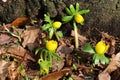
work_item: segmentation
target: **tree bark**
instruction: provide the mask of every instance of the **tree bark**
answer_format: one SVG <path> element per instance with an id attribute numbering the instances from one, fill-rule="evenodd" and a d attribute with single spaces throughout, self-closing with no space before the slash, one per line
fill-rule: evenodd
<path id="1" fill-rule="evenodd" d="M 62 16 L 66 15 L 65 14 L 65 10 L 64 10 L 67 5 L 67 7 L 71 4 L 76 4 L 74 3 L 79 2 L 81 7 L 79 8 L 84 9 L 90 9 L 90 13 L 82 16 L 85 18 L 85 24 L 83 30 L 83 32 L 85 32 L 89 29 L 93 28 L 97 28 L 101 31 L 109 32 L 109 33 L 114 35 L 116 36 L 120 35 L 120 4 L 120 0 L 7 0 L 7 2 L 3 2 L 2 0 L 0 2 L 0 22 L 5 23 L 9 23 L 18 17 L 24 17 L 22 16 L 28 17 L 32 19 L 43 19 L 45 13 L 49 12 L 51 16 L 52 17 L 60 20 Z"/>

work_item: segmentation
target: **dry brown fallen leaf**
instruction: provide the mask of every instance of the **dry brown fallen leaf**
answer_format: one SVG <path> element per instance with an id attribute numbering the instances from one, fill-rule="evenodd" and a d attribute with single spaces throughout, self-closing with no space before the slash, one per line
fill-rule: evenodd
<path id="1" fill-rule="evenodd" d="M 2 56 L 3 55 L 5 54 L 5 56 L 7 56 L 6 54 L 7 52 L 9 56 L 10 53 L 11 56 L 15 56 L 14 55 L 19 57 L 25 60 L 30 60 L 35 61 L 30 55 L 31 53 L 23 48 L 23 47 L 15 45 L 14 45 L 12 46 L 11 46 L 7 48 L 6 47 L 4 48 L 5 47 L 0 48 L 0 52 Z"/>
<path id="2" fill-rule="evenodd" d="M 15 79 L 17 76 L 18 72 L 16 68 L 17 68 L 17 64 L 15 62 L 11 62 L 3 60 L 0 60 L 0 65 L 1 63 L 0 68 L 0 80 L 8 80 L 5 78 L 9 78 L 9 80 L 15 80 Z"/>
<path id="3" fill-rule="evenodd" d="M 22 17 L 15 19 L 11 24 L 12 26 L 19 27 L 27 25 L 26 24 L 31 22 L 32 21 L 28 18 L 24 17 Z"/>
<path id="4" fill-rule="evenodd" d="M 8 44 L 12 42 L 14 42 L 15 38 L 12 37 L 12 36 L 2 33 L 0 35 L 0 45 Z"/>
<path id="5" fill-rule="evenodd" d="M 36 39 L 37 38 L 40 31 L 40 29 L 33 29 L 31 30 L 26 30 L 21 34 L 21 38 L 22 37 L 24 41 L 23 40 L 22 46 L 25 47 L 30 44 L 34 43 Z"/>
<path id="6" fill-rule="evenodd" d="M 70 68 L 67 68 L 63 69 L 63 70 L 51 73 L 40 78 L 40 80 L 59 80 L 61 78 L 67 73 L 71 72 L 73 70 Z"/>
<path id="7" fill-rule="evenodd" d="M 98 79 L 101 80 L 111 80 L 110 74 L 114 71 L 118 69 L 119 67 L 120 69 L 120 52 L 116 54 L 115 57 L 112 58 L 112 60 L 104 71 L 98 75 Z"/>
<path id="8" fill-rule="evenodd" d="M 111 80 L 111 78 L 109 74 L 110 73 L 105 72 L 101 72 L 103 73 L 100 73 L 98 79 L 101 80 Z"/>
<path id="9" fill-rule="evenodd" d="M 120 78 L 120 68 L 116 70 L 112 73 L 111 77 L 111 80 L 119 80 Z"/>
<path id="10" fill-rule="evenodd" d="M 85 78 L 81 76 L 78 76 L 73 74 L 70 76 L 74 79 L 72 80 L 85 80 Z"/>
<path id="11" fill-rule="evenodd" d="M 16 62 L 11 62 L 11 64 L 8 68 L 8 78 L 11 80 L 16 80 L 16 78 L 18 75 L 19 71 L 18 70 L 18 66 Z"/>
<path id="12" fill-rule="evenodd" d="M 9 62 L 4 60 L 0 60 L 0 80 L 5 80 L 6 76 L 7 78 L 8 72 L 8 67 L 12 64 Z"/>
<path id="13" fill-rule="evenodd" d="M 73 50 L 73 48 L 71 48 L 63 44 L 61 44 L 57 49 L 57 51 L 58 55 L 63 59 L 58 62 L 54 60 L 53 59 L 53 64 L 52 71 L 60 71 L 65 65 L 65 59 L 68 59 L 66 58 L 67 56 L 66 55 L 70 55 L 70 54 Z M 71 61 L 70 56 L 69 57 L 69 63 Z"/>
<path id="14" fill-rule="evenodd" d="M 8 61 L 0 59 L 0 80 L 21 80 L 21 78 L 19 78 L 21 75 L 20 76 L 21 72 L 20 66 L 21 62 L 19 65 L 19 62 L 12 61 Z M 25 71 L 22 75 L 24 74 L 25 76 L 26 72 Z"/>
<path id="15" fill-rule="evenodd" d="M 8 52 L 21 57 L 25 59 L 23 60 L 30 60 L 34 61 L 36 60 L 31 57 L 31 53 L 23 48 L 24 47 L 18 46 L 12 46 L 8 48 L 7 52 Z"/>
<path id="16" fill-rule="evenodd" d="M 107 34 L 109 33 L 101 32 L 102 36 L 102 39 L 105 40 L 109 43 L 109 47 L 110 46 L 108 51 L 107 54 L 111 55 L 115 53 L 115 47 L 116 41 L 114 37 L 114 36 Z M 106 40 L 106 39 L 107 39 L 108 40 Z"/>
<path id="17" fill-rule="evenodd" d="M 71 46 L 69 47 L 64 44 L 61 44 L 57 49 L 57 53 L 61 54 L 66 53 L 64 54 L 69 54 L 73 51 L 74 47 L 75 46 Z"/>

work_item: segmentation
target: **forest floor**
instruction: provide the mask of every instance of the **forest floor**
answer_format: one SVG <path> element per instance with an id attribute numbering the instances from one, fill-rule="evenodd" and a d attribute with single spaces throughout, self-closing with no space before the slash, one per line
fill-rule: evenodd
<path id="1" fill-rule="evenodd" d="M 48 34 L 42 30 L 40 26 L 42 25 L 43 20 L 38 21 L 36 22 L 32 22 L 27 18 L 22 17 L 24 18 L 19 18 L 9 24 L 2 24 L 0 28 L 0 76 L 1 80 L 98 80 L 96 79 L 103 80 L 110 80 L 110 76 L 112 80 L 118 80 L 120 75 L 119 69 L 120 65 L 120 52 L 119 54 L 120 48 L 120 38 L 116 36 L 110 35 L 106 32 L 99 31 L 99 30 L 94 28 L 89 30 L 88 31 L 88 32 L 84 34 L 79 29 L 78 38 L 79 42 L 79 46 L 77 49 L 75 48 L 74 33 L 74 29 L 69 29 L 68 27 L 64 30 L 61 28 L 66 26 L 62 25 L 60 29 L 61 31 L 63 30 L 64 32 L 63 37 L 58 41 L 53 35 L 53 39 L 57 41 L 58 42 L 58 46 L 56 50 L 57 55 L 62 59 L 58 61 L 57 62 L 54 58 L 52 61 L 52 65 L 49 69 L 48 74 L 46 68 L 47 67 L 51 65 L 44 63 L 38 63 L 38 60 L 40 60 L 40 54 L 43 53 L 39 51 L 38 54 L 34 54 L 38 51 L 37 50 L 45 46 L 44 39 L 50 40 L 48 38 Z M 109 47 L 108 51 L 103 54 L 110 61 L 106 64 L 101 64 L 102 61 L 101 59 L 97 59 L 98 61 L 97 66 L 95 63 L 94 65 L 93 55 L 95 54 L 91 54 L 87 52 L 84 52 L 84 48 L 87 43 L 91 44 L 94 48 L 97 43 L 102 40 L 106 42 L 109 46 Z M 42 74 L 41 75 L 40 71 L 43 70 Z M 67 30 L 71 30 L 68 33 Z M 66 25 L 69 26 L 69 24 Z M 28 23 L 30 24 L 25 24 Z M 86 48 L 89 49 L 91 48 Z"/>

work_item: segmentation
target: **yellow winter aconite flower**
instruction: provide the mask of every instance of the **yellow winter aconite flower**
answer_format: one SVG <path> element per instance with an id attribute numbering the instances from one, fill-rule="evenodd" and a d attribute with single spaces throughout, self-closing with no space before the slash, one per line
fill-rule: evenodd
<path id="1" fill-rule="evenodd" d="M 53 27 L 57 29 L 61 27 L 62 23 L 58 21 L 54 22 L 53 23 Z"/>
<path id="2" fill-rule="evenodd" d="M 56 49 L 58 45 L 57 41 L 51 40 L 46 43 L 46 47 L 49 51 L 53 51 L 56 50 Z"/>
<path id="3" fill-rule="evenodd" d="M 84 22 L 84 18 L 81 16 L 83 15 L 77 14 L 74 16 L 74 20 L 78 23 L 82 24 Z"/>
<path id="4" fill-rule="evenodd" d="M 95 48 L 96 52 L 100 54 L 104 54 L 108 49 L 109 47 L 110 46 L 105 44 L 105 42 L 101 41 L 100 41 L 96 44 Z"/>

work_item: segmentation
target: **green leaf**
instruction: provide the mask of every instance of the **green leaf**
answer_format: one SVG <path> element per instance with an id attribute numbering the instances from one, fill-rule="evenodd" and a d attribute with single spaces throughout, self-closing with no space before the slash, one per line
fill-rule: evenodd
<path id="1" fill-rule="evenodd" d="M 66 23 L 67 22 L 71 21 L 73 17 L 74 16 L 64 16 L 62 19 L 62 21 Z"/>
<path id="2" fill-rule="evenodd" d="M 78 12 L 78 13 L 82 15 L 83 14 L 89 13 L 91 11 L 89 10 L 82 10 Z"/>
<path id="3" fill-rule="evenodd" d="M 66 7 L 65 9 L 67 14 L 70 15 L 72 15 L 71 10 L 70 12 L 69 8 Z"/>
<path id="4" fill-rule="evenodd" d="M 46 44 L 48 41 L 45 37 L 43 40 L 43 44 L 44 42 Z"/>
<path id="5" fill-rule="evenodd" d="M 71 6 L 69 7 L 71 12 L 72 12 L 72 16 L 73 15 L 76 13 L 75 9 L 73 5 L 69 5 Z"/>
<path id="6" fill-rule="evenodd" d="M 107 58 L 105 58 L 106 65 L 107 64 L 109 63 L 109 59 Z"/>
<path id="7" fill-rule="evenodd" d="M 25 72 L 25 68 L 23 64 L 22 63 L 19 67 L 19 70 L 21 75 L 26 75 L 24 74 Z"/>
<path id="8" fill-rule="evenodd" d="M 60 61 L 61 59 L 62 58 L 58 55 L 57 54 L 56 52 L 51 52 L 51 55 L 56 61 Z"/>
<path id="9" fill-rule="evenodd" d="M 52 62 L 53 57 L 51 51 L 48 50 L 47 56 L 48 54 L 47 59 L 48 60 Z"/>
<path id="10" fill-rule="evenodd" d="M 44 14 L 44 21 L 51 23 L 50 15 L 48 14 Z"/>
<path id="11" fill-rule="evenodd" d="M 41 48 L 37 48 L 35 51 L 35 55 L 37 55 L 39 53 L 40 49 Z"/>
<path id="12" fill-rule="evenodd" d="M 44 60 L 39 59 L 38 62 L 38 63 L 40 67 L 40 73 L 41 75 L 48 74 L 49 73 L 49 69 L 52 67 L 52 63 L 50 61 Z"/>
<path id="13" fill-rule="evenodd" d="M 44 31 L 51 27 L 51 25 L 49 24 L 45 24 L 42 26 L 42 30 L 44 30 Z"/>
<path id="14" fill-rule="evenodd" d="M 95 52 L 92 46 L 91 46 L 88 42 L 82 50 L 83 52 L 94 53 L 95 53 Z"/>
<path id="15" fill-rule="evenodd" d="M 79 23 L 82 25 L 84 25 L 84 22 L 81 22 L 83 23 Z"/>
<path id="16" fill-rule="evenodd" d="M 99 62 L 99 59 L 97 57 L 94 61 L 94 63 L 96 66 Z"/>
<path id="17" fill-rule="evenodd" d="M 100 62 L 101 64 L 105 65 L 106 64 L 105 60 L 101 59 Z"/>
<path id="18" fill-rule="evenodd" d="M 63 37 L 63 35 L 62 31 L 58 31 L 56 32 L 58 37 L 61 38 Z"/>
<path id="19" fill-rule="evenodd" d="M 94 64 L 97 65 L 99 64 L 97 63 L 105 64 L 104 65 L 109 63 L 109 59 L 103 54 L 101 54 L 95 53 L 93 56 Z M 99 61 L 100 62 L 98 62 L 98 61 Z"/>
<path id="20" fill-rule="evenodd" d="M 83 25 L 86 23 L 83 22 L 79 24 Z"/>
<path id="21" fill-rule="evenodd" d="M 79 3 L 76 3 L 76 12 L 80 11 L 79 10 L 79 6 L 80 7 Z"/>
<path id="22" fill-rule="evenodd" d="M 70 77 L 66 80 L 75 80 L 71 77 Z"/>
<path id="23" fill-rule="evenodd" d="M 100 59 L 102 64 L 108 64 L 109 63 L 109 59 L 103 54 L 103 56 L 102 54 Z"/>
<path id="24" fill-rule="evenodd" d="M 29 80 L 29 78 L 26 74 L 25 79 L 25 80 Z"/>
<path id="25" fill-rule="evenodd" d="M 102 55 L 100 55 L 100 62 L 101 64 L 105 64 L 106 63 L 104 54 Z"/>
<path id="26" fill-rule="evenodd" d="M 99 62 L 100 61 L 99 54 L 95 53 L 93 56 L 93 60 L 95 65 L 97 65 Z"/>
<path id="27" fill-rule="evenodd" d="M 74 64 L 73 63 L 72 68 L 75 70 L 77 70 L 77 66 Z"/>
<path id="28" fill-rule="evenodd" d="M 94 53 L 93 58 L 94 61 L 96 57 L 96 53 Z"/>
<path id="29" fill-rule="evenodd" d="M 54 29 L 52 28 L 50 28 L 49 31 L 49 38 L 51 39 L 52 38 L 54 33 Z"/>

